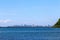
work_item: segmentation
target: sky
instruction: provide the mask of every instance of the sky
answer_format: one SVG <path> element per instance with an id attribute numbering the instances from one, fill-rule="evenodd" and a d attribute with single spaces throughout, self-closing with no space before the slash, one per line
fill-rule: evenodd
<path id="1" fill-rule="evenodd" d="M 11 25 L 9 26 L 14 25 L 24 25 L 22 24 L 33 25 L 33 24 L 36 25 L 41 25 L 46 26 L 47 25 L 51 25 L 51 26 L 55 24 L 60 17 L 60 0 L 0 0 L 0 26 L 7 26 Z"/>

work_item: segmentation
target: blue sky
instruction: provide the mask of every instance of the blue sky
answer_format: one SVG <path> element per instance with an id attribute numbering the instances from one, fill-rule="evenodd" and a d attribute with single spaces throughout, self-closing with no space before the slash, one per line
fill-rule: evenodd
<path id="1" fill-rule="evenodd" d="M 48 25 L 53 25 L 55 22 L 56 24 L 56 22 L 60 17 L 60 0 L 0 0 L 0 25 L 2 26 L 15 25 L 20 25 L 25 24 L 30 25 L 34 24 L 35 25 L 45 25 L 43 26 L 50 24 Z"/>

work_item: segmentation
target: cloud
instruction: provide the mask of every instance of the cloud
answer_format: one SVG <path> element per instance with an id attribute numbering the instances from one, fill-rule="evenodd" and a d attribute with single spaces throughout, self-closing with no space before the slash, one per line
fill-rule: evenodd
<path id="1" fill-rule="evenodd" d="M 8 23 L 13 21 L 11 20 L 8 19 L 4 20 L 0 20 L 0 23 Z"/>

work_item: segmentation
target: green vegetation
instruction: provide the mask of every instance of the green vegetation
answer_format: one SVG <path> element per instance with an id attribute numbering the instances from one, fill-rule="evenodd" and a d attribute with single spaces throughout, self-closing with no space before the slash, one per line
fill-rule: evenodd
<path id="1" fill-rule="evenodd" d="M 60 28 L 60 18 L 57 23 L 52 27 L 54 28 Z"/>

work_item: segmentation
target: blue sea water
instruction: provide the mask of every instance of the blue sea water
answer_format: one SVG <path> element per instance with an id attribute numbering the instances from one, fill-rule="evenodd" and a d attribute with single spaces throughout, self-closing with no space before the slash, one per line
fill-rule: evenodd
<path id="1" fill-rule="evenodd" d="M 60 28 L 46 28 L 34 27 L 36 28 L 30 27 L 23 27 L 17 28 L 19 27 L 15 28 L 17 27 L 13 28 L 12 27 L 10 28 L 0 28 L 0 40 L 60 40 Z"/>

